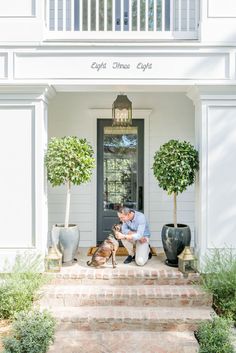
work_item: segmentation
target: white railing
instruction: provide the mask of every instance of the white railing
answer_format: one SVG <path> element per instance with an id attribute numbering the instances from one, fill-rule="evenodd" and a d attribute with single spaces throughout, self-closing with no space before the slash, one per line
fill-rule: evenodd
<path id="1" fill-rule="evenodd" d="M 88 38 L 100 39 L 105 38 L 139 38 L 143 37 L 147 38 L 174 39 L 196 39 L 198 34 L 199 12 L 199 0 L 46 0 L 46 26 L 49 37 L 59 38 L 75 38 L 79 39 Z"/>

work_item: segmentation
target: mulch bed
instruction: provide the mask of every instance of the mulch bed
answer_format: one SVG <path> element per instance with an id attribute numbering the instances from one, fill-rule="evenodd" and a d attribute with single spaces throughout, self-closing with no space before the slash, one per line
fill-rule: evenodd
<path id="1" fill-rule="evenodd" d="M 3 349 L 2 340 L 2 338 L 9 335 L 11 330 L 11 322 L 8 320 L 0 320 L 0 353 Z"/>

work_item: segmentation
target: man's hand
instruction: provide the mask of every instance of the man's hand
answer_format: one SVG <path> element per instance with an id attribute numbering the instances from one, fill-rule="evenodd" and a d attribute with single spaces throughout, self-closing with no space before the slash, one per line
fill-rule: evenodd
<path id="1" fill-rule="evenodd" d="M 116 237 L 119 241 L 120 240 L 125 238 L 125 235 L 120 232 L 116 232 Z"/>
<path id="2" fill-rule="evenodd" d="M 148 241 L 147 237 L 143 237 L 139 239 L 139 242 L 142 244 L 148 242 Z"/>

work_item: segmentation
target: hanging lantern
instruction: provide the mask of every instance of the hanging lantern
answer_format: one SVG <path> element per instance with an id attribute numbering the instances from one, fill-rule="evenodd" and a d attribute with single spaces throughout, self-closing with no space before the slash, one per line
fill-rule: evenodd
<path id="1" fill-rule="evenodd" d="M 178 267 L 181 272 L 186 276 L 188 276 L 188 273 L 197 272 L 197 260 L 195 256 L 192 253 L 189 246 L 185 246 L 185 247 L 181 254 L 179 255 L 178 256 Z"/>
<path id="2" fill-rule="evenodd" d="M 119 126 L 124 127 L 133 125 L 132 124 L 132 102 L 130 101 L 126 95 L 118 95 L 112 106 L 112 117 L 113 121 L 112 122 L 112 126 Z"/>
<path id="3" fill-rule="evenodd" d="M 45 258 L 45 271 L 48 272 L 60 272 L 62 264 L 62 255 L 59 251 L 55 246 L 50 246 L 49 249 L 47 256 Z"/>

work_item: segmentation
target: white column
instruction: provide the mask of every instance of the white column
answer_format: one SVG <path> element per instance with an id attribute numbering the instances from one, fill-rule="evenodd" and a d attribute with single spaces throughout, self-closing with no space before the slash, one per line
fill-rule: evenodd
<path id="1" fill-rule="evenodd" d="M 44 86 L 38 87 L 22 87 L 21 88 L 7 87 L 0 88 L 0 149 L 1 171 L 0 176 L 1 198 L 0 216 L 1 222 L 0 253 L 0 269 L 3 269 L 5 258 L 12 264 L 17 253 L 33 252 L 42 254 L 44 258 L 47 247 L 48 229 L 46 176 L 44 162 L 44 157 L 47 145 L 47 113 L 49 88 Z"/>
<path id="2" fill-rule="evenodd" d="M 224 248 L 227 246 L 236 249 L 236 165 L 235 161 L 236 151 L 236 90 L 229 87 L 200 87 L 200 86 L 191 90 L 188 95 L 194 101 L 195 107 L 196 139 L 197 147 L 199 151 L 200 163 L 199 175 L 196 187 L 196 223 L 195 250 L 202 264 L 206 255 L 212 248 Z"/>

